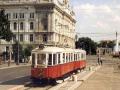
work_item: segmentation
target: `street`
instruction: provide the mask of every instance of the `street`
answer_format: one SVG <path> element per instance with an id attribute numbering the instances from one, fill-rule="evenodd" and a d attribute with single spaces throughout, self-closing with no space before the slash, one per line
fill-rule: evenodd
<path id="1" fill-rule="evenodd" d="M 110 56 L 103 56 L 103 64 L 99 70 L 98 70 L 94 73 L 78 87 L 76 87 L 75 86 L 76 90 L 119 90 L 120 86 L 119 87 L 120 79 L 120 67 L 119 69 L 120 62 L 119 64 L 120 59 L 118 58 L 113 58 Z M 0 69 L 0 90 L 7 90 L 14 87 L 18 86 L 23 85 L 27 82 L 30 82 L 30 66 L 23 66 L 19 67 L 8 68 L 4 69 Z M 87 56 L 87 67 L 92 66 L 96 66 L 97 64 L 97 56 L 95 55 L 91 56 Z M 45 86 L 40 86 L 30 87 L 28 85 L 27 89 L 29 88 L 29 90 L 45 90 L 50 87 L 52 86 L 47 85 Z M 71 83 L 76 84 L 73 82 L 71 82 L 66 84 L 67 86 L 64 87 L 70 86 L 68 85 Z M 78 77 L 79 79 L 82 77 Z"/>
<path id="2" fill-rule="evenodd" d="M 18 85 L 24 85 L 24 83 L 30 81 L 30 66 L 20 66 L 22 67 L 17 67 L 2 69 L 0 69 L 0 90 L 4 90 L 9 88 L 10 86 L 10 88 L 15 86 Z"/>

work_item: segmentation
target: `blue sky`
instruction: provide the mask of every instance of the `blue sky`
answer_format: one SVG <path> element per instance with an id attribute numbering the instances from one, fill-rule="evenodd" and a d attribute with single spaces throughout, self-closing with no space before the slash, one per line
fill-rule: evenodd
<path id="1" fill-rule="evenodd" d="M 82 33 L 78 35 L 80 36 L 78 37 L 90 37 L 94 40 L 96 41 L 103 40 L 114 40 L 115 38 L 115 33 L 116 31 L 120 32 L 120 0 L 70 0 L 70 5 L 72 5 L 76 15 L 76 21 L 77 19 L 76 28 L 76 32 Z M 90 34 L 91 33 L 93 34 Z"/>

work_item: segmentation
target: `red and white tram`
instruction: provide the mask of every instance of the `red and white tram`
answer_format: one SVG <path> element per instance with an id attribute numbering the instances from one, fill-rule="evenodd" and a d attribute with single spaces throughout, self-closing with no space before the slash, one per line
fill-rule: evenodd
<path id="1" fill-rule="evenodd" d="M 81 70 L 82 69 L 86 67 L 86 52 L 84 50 L 76 49 L 64 48 L 54 47 L 50 46 L 52 47 L 45 47 L 41 49 L 42 48 L 37 48 L 32 51 L 32 60 L 31 77 L 33 79 L 39 80 L 42 79 L 53 80 L 63 77 L 65 77 L 63 76 L 71 73 L 79 69 Z"/>

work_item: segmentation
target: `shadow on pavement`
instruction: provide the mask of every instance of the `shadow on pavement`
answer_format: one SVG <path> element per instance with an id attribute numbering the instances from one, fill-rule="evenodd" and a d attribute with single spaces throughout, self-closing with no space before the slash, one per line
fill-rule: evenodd
<path id="1" fill-rule="evenodd" d="M 0 85 L 24 85 L 26 83 L 24 82 L 29 82 L 30 80 L 30 76 L 26 76 L 24 77 L 15 79 L 7 81 L 6 82 L 0 83 Z"/>

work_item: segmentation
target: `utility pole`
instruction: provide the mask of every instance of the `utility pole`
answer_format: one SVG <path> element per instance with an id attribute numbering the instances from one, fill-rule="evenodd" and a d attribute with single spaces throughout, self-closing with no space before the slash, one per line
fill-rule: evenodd
<path id="1" fill-rule="evenodd" d="M 19 13 L 18 15 L 18 49 L 17 53 L 18 51 L 17 55 L 18 53 L 17 58 L 17 65 L 19 65 Z"/>
<path id="2" fill-rule="evenodd" d="M 119 48 L 118 37 L 118 33 L 116 31 L 116 41 L 115 52 L 116 52 L 120 51 L 118 50 Z"/>

